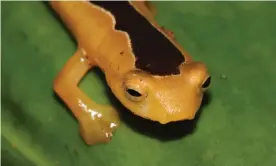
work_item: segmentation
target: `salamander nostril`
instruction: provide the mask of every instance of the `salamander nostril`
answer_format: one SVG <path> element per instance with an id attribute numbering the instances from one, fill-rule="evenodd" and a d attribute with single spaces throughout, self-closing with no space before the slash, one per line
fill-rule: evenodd
<path id="1" fill-rule="evenodd" d="M 209 87 L 211 83 L 211 77 L 209 76 L 202 85 L 202 88 L 205 89 Z"/>

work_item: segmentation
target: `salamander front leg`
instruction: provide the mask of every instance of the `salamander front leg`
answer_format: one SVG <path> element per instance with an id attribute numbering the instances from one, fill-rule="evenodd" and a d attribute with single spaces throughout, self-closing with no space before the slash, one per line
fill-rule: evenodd
<path id="1" fill-rule="evenodd" d="M 54 84 L 54 90 L 57 94 L 65 103 L 69 107 L 79 123 L 80 129 L 80 133 L 85 142 L 90 145 L 101 143 L 106 143 L 110 141 L 113 133 L 115 129 L 119 127 L 119 118 L 118 114 L 114 108 L 110 106 L 100 105 L 91 100 L 85 93 L 81 91 L 78 85 L 80 81 L 84 76 L 88 70 L 95 66 L 95 64 L 90 62 L 86 57 L 82 49 L 78 49 L 76 53 L 70 58 L 56 78 Z"/>

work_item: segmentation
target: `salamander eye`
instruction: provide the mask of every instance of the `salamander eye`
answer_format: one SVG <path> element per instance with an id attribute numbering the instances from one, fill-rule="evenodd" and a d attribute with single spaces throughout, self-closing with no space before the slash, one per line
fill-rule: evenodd
<path id="1" fill-rule="evenodd" d="M 139 97 L 143 95 L 137 91 L 133 89 L 127 89 L 128 94 L 134 97 Z"/>
<path id="2" fill-rule="evenodd" d="M 124 92 L 125 97 L 129 100 L 133 102 L 140 102 L 146 99 L 148 95 L 148 85 L 146 81 L 141 75 L 142 75 L 140 71 L 134 71 L 136 72 L 131 72 L 126 75 L 122 83 L 122 89 Z"/>
<path id="3" fill-rule="evenodd" d="M 209 76 L 204 82 L 202 85 L 202 88 L 205 89 L 209 88 L 209 87 L 211 83 L 211 77 Z"/>
<path id="4" fill-rule="evenodd" d="M 147 96 L 145 92 L 142 92 L 141 88 L 139 91 L 137 88 L 126 88 L 126 94 L 127 98 L 131 100 L 131 101 L 138 102 L 144 100 L 146 97 Z"/>

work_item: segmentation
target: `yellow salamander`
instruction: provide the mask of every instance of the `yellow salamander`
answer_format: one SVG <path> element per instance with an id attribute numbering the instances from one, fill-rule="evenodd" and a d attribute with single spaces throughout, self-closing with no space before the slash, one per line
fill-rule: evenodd
<path id="1" fill-rule="evenodd" d="M 143 1 L 50 1 L 51 6 L 76 39 L 78 48 L 73 56 L 69 59 L 56 78 L 54 82 L 54 90 L 59 97 L 63 100 L 73 113 L 79 123 L 81 136 L 88 145 L 102 143 L 106 143 L 110 141 L 115 130 L 119 127 L 120 121 L 118 114 L 113 106 L 98 104 L 87 96 L 84 92 L 79 89 L 78 85 L 80 81 L 91 68 L 98 67 L 103 71 L 108 85 L 113 93 L 125 107 L 137 116 L 164 124 L 171 122 L 193 119 L 201 104 L 204 91 L 210 86 L 211 78 L 204 64 L 200 62 L 194 62 L 192 59 L 176 41 L 171 32 L 158 25 L 151 8 Z"/>

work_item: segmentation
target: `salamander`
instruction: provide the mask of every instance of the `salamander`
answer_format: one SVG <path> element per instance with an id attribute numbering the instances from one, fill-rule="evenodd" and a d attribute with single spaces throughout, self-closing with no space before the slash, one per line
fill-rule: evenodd
<path id="1" fill-rule="evenodd" d="M 146 1 L 50 1 L 51 8 L 55 11 L 72 34 L 77 42 L 77 50 L 67 61 L 55 78 L 53 82 L 53 90 L 70 109 L 78 121 L 80 134 L 86 144 L 91 145 L 102 143 L 108 143 L 112 138 L 115 131 L 120 125 L 120 120 L 119 115 L 115 107 L 111 105 L 104 105 L 96 103 L 93 99 L 89 98 L 78 86 L 81 80 L 90 69 L 97 67 L 104 73 L 107 84 L 116 98 L 130 111 L 135 115 L 164 125 L 171 122 L 195 119 L 194 118 L 202 102 L 203 94 L 209 87 L 211 83 L 211 77 L 204 63 L 194 61 L 175 39 L 173 33 L 158 24 L 155 18 L 155 13 Z"/>

